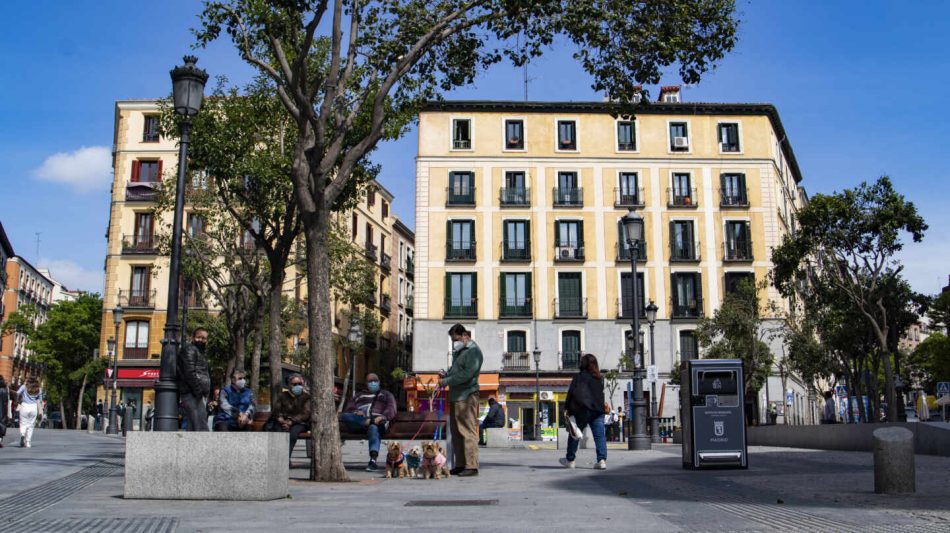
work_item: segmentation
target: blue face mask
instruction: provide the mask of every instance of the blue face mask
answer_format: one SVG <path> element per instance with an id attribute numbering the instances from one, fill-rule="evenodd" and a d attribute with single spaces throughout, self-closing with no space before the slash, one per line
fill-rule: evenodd
<path id="1" fill-rule="evenodd" d="M 291 391 L 295 396 L 299 396 L 303 391 L 303 386 L 301 385 L 294 385 L 291 387 Z"/>
<path id="2" fill-rule="evenodd" d="M 380 383 L 377 381 L 368 381 L 367 386 L 369 391 L 374 393 L 379 391 L 380 389 Z"/>

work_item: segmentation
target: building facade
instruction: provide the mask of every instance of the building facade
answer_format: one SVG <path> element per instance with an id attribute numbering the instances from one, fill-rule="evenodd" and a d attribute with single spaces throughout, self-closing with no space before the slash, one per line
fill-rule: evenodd
<path id="1" fill-rule="evenodd" d="M 10 315 L 28 305 L 32 306 L 36 311 L 31 320 L 34 328 L 46 322 L 48 309 L 53 302 L 53 282 L 32 265 L 20 256 L 12 255 L 6 257 L 4 261 L 5 284 L 2 296 L 2 305 L 3 313 L 1 323 L 9 319 Z M 43 367 L 32 360 L 33 353 L 28 347 L 28 338 L 25 333 L 14 330 L 0 339 L 0 374 L 7 383 L 18 386 L 29 377 L 42 377 Z"/>
<path id="2" fill-rule="evenodd" d="M 414 251 L 415 233 L 397 218 L 393 224 L 393 234 L 392 255 L 396 263 L 395 271 L 392 277 L 391 293 L 395 295 L 395 315 L 392 320 L 390 334 L 396 347 L 396 357 L 395 366 L 404 370 L 411 369 L 413 319 L 414 311 L 413 303 L 414 285 Z"/>
<path id="3" fill-rule="evenodd" d="M 582 353 L 597 354 L 602 369 L 618 368 L 635 306 L 652 301 L 659 307 L 655 329 L 655 355 L 645 346 L 647 364 L 655 358 L 659 373 L 657 392 L 662 417 L 679 416 L 677 396 L 667 384 L 675 362 L 700 356 L 694 332 L 700 317 L 714 313 L 727 293 L 743 279 L 764 280 L 770 271 L 770 252 L 794 226 L 794 213 L 806 199 L 790 143 L 774 106 L 751 104 L 691 104 L 681 102 L 677 88 L 664 88 L 659 103 L 639 106 L 627 117 L 612 103 L 431 102 L 420 115 L 416 210 L 416 278 L 413 369 L 422 378 L 450 364 L 448 328 L 457 321 L 470 329 L 485 354 L 483 396 L 499 396 L 515 425 L 532 425 L 536 389 L 532 351 L 541 351 L 541 417 L 546 435 L 553 434 L 571 376 Z M 629 250 L 620 219 L 634 208 L 645 220 L 645 240 L 638 248 L 637 303 L 634 299 Z M 628 380 L 622 380 L 610 400 L 614 405 L 626 404 Z M 760 289 L 760 295 L 789 308 L 775 289 Z M 791 403 L 806 399 L 805 386 L 795 383 Z M 772 353 L 782 353 L 775 340 Z M 764 415 L 765 397 L 758 407 Z"/>

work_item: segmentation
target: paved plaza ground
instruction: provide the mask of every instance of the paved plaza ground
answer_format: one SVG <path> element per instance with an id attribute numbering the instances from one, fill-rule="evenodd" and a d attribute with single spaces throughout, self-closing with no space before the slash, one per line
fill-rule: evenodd
<path id="1" fill-rule="evenodd" d="M 349 441 L 343 449 L 351 483 L 309 483 L 302 443 L 298 445 L 288 498 L 271 502 L 165 501 L 123 500 L 123 439 L 63 430 L 37 430 L 32 449 L 20 449 L 16 444 L 18 433 L 13 429 L 0 452 L 0 531 L 182 531 L 365 531 L 384 530 L 439 531 L 823 531 L 909 532 L 950 531 L 950 457 L 916 456 L 918 493 L 910 496 L 874 495 L 871 453 L 821 451 L 779 448 L 750 448 L 749 470 L 691 471 L 682 470 L 679 445 L 664 444 L 647 453 L 610 449 L 607 471 L 593 471 L 593 450 L 580 450 L 577 470 L 569 471 L 558 465 L 559 451 L 543 448 L 482 449 L 480 476 L 442 480 L 382 480 L 382 473 L 367 473 L 365 444 Z"/>

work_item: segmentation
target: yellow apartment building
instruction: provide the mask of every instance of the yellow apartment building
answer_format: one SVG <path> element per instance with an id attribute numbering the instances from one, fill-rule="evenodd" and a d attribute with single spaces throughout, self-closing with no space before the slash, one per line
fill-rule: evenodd
<path id="1" fill-rule="evenodd" d="M 546 436 L 553 434 L 571 376 L 582 353 L 597 354 L 602 369 L 618 368 L 633 310 L 630 255 L 620 218 L 633 208 L 645 219 L 645 240 L 638 251 L 639 307 L 652 300 L 659 308 L 654 336 L 661 417 L 678 416 L 678 400 L 666 385 L 674 362 L 699 356 L 694 332 L 699 318 L 715 312 L 728 292 L 743 278 L 765 279 L 770 269 L 770 252 L 795 225 L 794 212 L 806 201 L 801 174 L 777 110 L 769 104 L 682 103 L 678 87 L 664 87 L 659 102 L 638 105 L 633 115 L 620 115 L 618 106 L 608 102 L 542 102 L 450 101 L 429 103 L 420 114 L 416 204 L 416 277 L 413 370 L 422 377 L 450 365 L 448 328 L 458 322 L 469 328 L 484 352 L 482 395 L 506 402 L 515 437 L 521 424 L 533 424 L 535 393 L 533 350 L 541 350 L 541 417 Z M 792 378 L 792 413 L 808 411 L 806 387 Z M 760 411 L 765 413 L 766 402 L 786 399 L 776 376 L 760 398 Z M 610 402 L 626 406 L 626 379 Z M 760 295 L 788 306 L 772 288 Z M 777 342 L 772 353 L 782 356 Z M 647 336 L 646 357 L 651 358 Z"/>

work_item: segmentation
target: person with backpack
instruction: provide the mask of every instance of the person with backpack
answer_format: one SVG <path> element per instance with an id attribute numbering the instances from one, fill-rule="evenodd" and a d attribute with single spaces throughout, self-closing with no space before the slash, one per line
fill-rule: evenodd
<path id="1" fill-rule="evenodd" d="M 594 468 L 600 470 L 606 470 L 607 447 L 604 420 L 605 410 L 604 379 L 599 369 L 597 358 L 592 354 L 584 354 L 580 360 L 578 373 L 573 378 L 568 390 L 566 401 L 566 415 L 572 417 L 579 431 L 583 433 L 585 427 L 590 426 L 596 449 L 596 462 Z M 559 460 L 562 465 L 571 469 L 575 468 L 575 462 L 579 441 L 574 435 L 569 435 L 566 457 Z"/>

